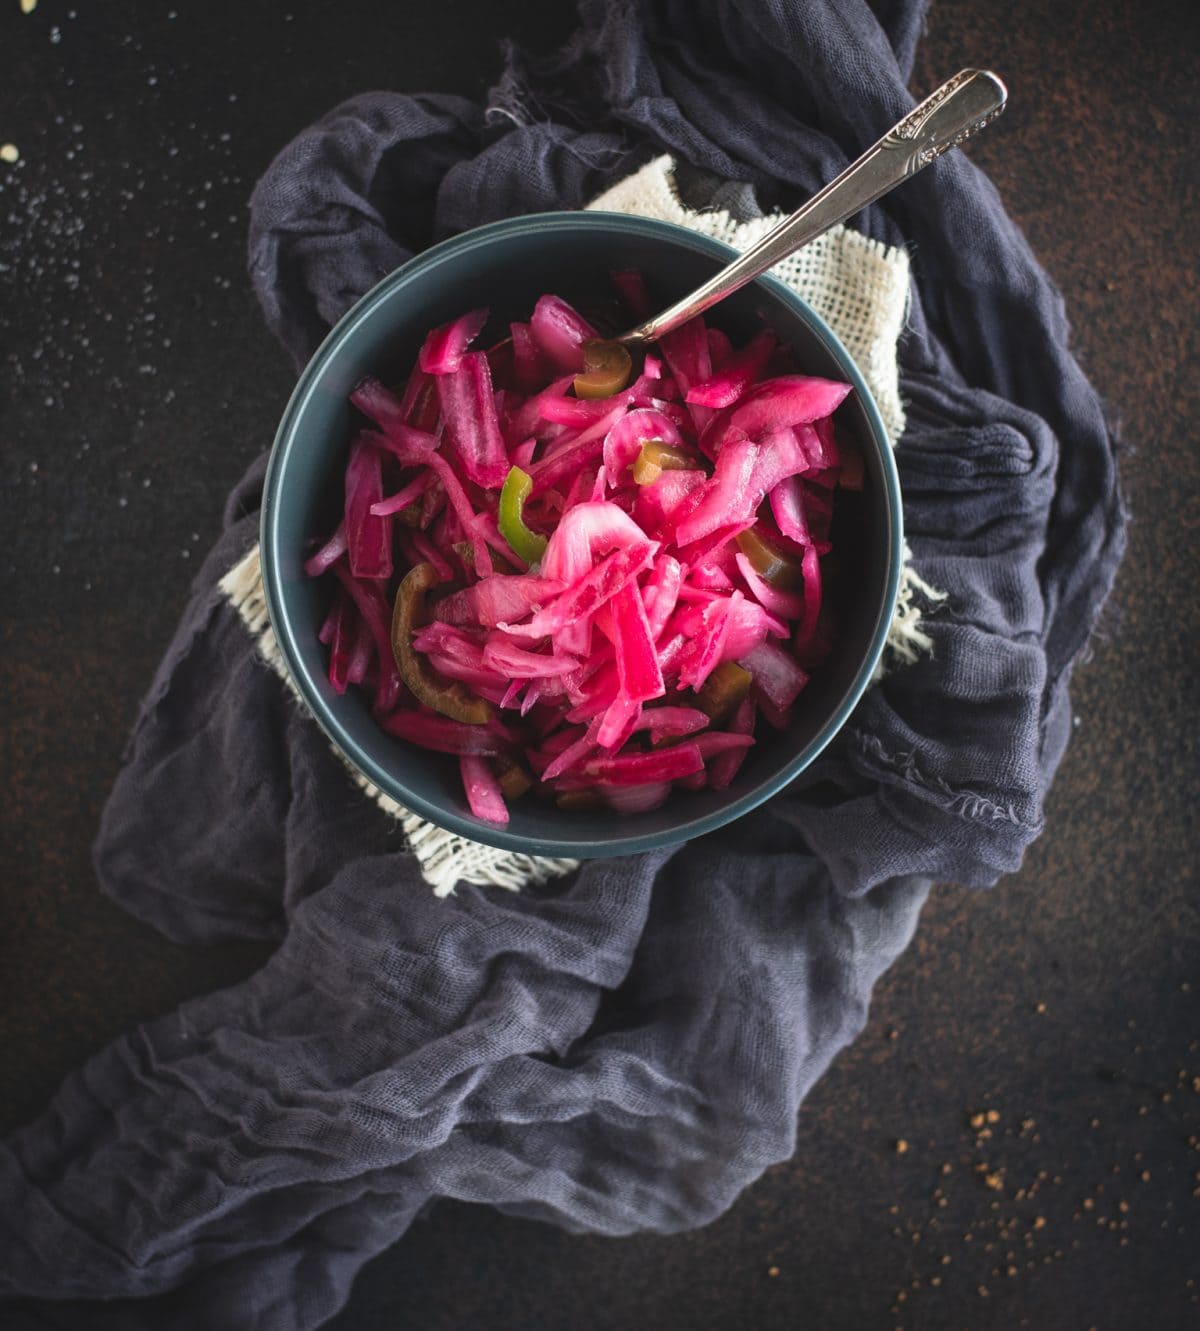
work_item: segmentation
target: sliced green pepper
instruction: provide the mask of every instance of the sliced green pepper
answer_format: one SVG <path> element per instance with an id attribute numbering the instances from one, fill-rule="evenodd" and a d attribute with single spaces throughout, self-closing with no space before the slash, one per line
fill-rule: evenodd
<path id="1" fill-rule="evenodd" d="M 524 795 L 531 787 L 533 783 L 531 777 L 517 761 L 509 761 L 498 773 L 497 778 L 504 798 L 508 801 L 512 801 Z"/>
<path id="2" fill-rule="evenodd" d="M 485 700 L 469 692 L 461 682 L 441 679 L 429 672 L 422 657 L 413 646 L 414 630 L 427 620 L 426 593 L 439 582 L 437 571 L 428 563 L 421 563 L 412 568 L 401 582 L 396 595 L 391 628 L 392 648 L 397 667 L 405 684 L 418 700 L 441 714 L 466 724 L 485 725 L 493 714 L 492 706 Z"/>
<path id="3" fill-rule="evenodd" d="M 475 550 L 473 544 L 469 541 L 454 542 L 452 547 L 468 571 L 474 571 Z M 491 560 L 494 572 L 516 575 L 524 571 L 515 564 L 510 562 L 494 550 L 489 550 Z"/>
<path id="4" fill-rule="evenodd" d="M 752 680 L 750 672 L 735 662 L 729 661 L 717 667 L 708 677 L 696 696 L 697 705 L 715 722 L 724 721 L 748 695 Z"/>
<path id="5" fill-rule="evenodd" d="M 780 549 L 752 527 L 740 533 L 736 538 L 738 546 L 755 570 L 769 585 L 780 590 L 791 591 L 802 590 L 804 583 L 801 561 Z"/>
<path id="6" fill-rule="evenodd" d="M 632 374 L 632 362 L 628 350 L 620 343 L 597 339 L 588 339 L 582 344 L 584 372 L 575 376 L 573 383 L 576 397 L 586 399 L 595 399 L 611 397 L 626 387 Z"/>
<path id="7" fill-rule="evenodd" d="M 523 515 L 525 503 L 532 490 L 532 478 L 519 467 L 513 466 L 508 472 L 500 494 L 498 517 L 498 524 L 501 535 L 516 555 L 530 565 L 537 563 L 545 552 L 547 541 L 546 537 L 532 531 L 526 526 Z"/>
<path id="8" fill-rule="evenodd" d="M 699 468 L 698 460 L 683 450 L 670 446 L 659 439 L 643 441 L 641 450 L 634 464 L 633 479 L 640 486 L 650 485 L 658 480 L 663 470 L 685 470 Z"/>

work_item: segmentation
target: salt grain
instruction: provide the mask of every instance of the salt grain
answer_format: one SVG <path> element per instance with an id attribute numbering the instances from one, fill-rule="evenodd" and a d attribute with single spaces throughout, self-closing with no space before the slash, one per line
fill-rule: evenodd
<path id="1" fill-rule="evenodd" d="M 0 145 L 0 159 L 6 163 L 10 164 L 14 164 L 19 160 L 20 156 L 18 148 L 10 142 Z"/>

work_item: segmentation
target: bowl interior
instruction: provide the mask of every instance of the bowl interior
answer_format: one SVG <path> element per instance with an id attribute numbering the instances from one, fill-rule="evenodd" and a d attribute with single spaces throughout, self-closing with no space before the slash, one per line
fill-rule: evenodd
<path id="1" fill-rule="evenodd" d="M 836 614 L 836 647 L 796 703 L 794 728 L 786 734 L 762 734 L 729 790 L 675 793 L 661 809 L 636 815 L 562 810 L 529 798 L 512 803 L 509 827 L 500 830 L 472 818 L 463 796 L 456 759 L 418 750 L 381 732 L 356 688 L 339 697 L 327 683 L 325 650 L 316 637 L 328 607 L 329 588 L 303 574 L 304 554 L 337 523 L 348 442 L 361 422 L 346 396 L 365 374 L 403 383 L 426 331 L 477 304 L 489 304 L 492 317 L 480 345 L 506 334 L 508 321 L 527 318 L 538 295 L 553 290 L 616 332 L 623 325 L 608 274 L 617 267 L 639 268 L 662 306 L 695 287 L 731 257 L 728 247 L 667 224 L 606 214 L 549 214 L 495 224 L 437 247 L 385 279 L 338 324 L 302 377 L 285 414 L 272 455 L 264 496 L 262 558 L 270 615 L 292 676 L 318 720 L 346 757 L 383 791 L 431 821 L 484 842 L 534 854 L 589 856 L 626 853 L 689 838 L 742 814 L 785 785 L 818 753 L 842 724 L 870 677 L 894 607 L 899 563 L 899 503 L 895 472 L 877 411 L 862 381 L 829 330 L 786 287 L 763 279 L 725 299 L 708 317 L 739 343 L 765 324 L 793 346 L 804 372 L 855 382 L 856 389 L 838 411 L 839 430 L 859 441 L 867 477 L 861 495 L 838 491 L 833 534 L 836 562 L 825 591 Z"/>

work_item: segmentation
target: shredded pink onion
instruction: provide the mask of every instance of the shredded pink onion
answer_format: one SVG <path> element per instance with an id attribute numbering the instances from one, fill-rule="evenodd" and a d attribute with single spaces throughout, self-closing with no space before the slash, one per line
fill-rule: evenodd
<path id="1" fill-rule="evenodd" d="M 458 369 L 464 354 L 469 346 L 483 329 L 489 312 L 486 308 L 474 310 L 447 324 L 433 330 L 428 334 L 421 348 L 418 359 L 419 368 L 426 374 L 439 375 L 453 373 Z"/>
<path id="2" fill-rule="evenodd" d="M 509 814 L 498 781 L 488 764 L 479 756 L 465 755 L 460 758 L 460 767 L 463 784 L 471 812 L 481 820 L 502 826 L 509 822 Z"/>
<path id="3" fill-rule="evenodd" d="M 577 374 L 583 370 L 583 341 L 598 337 L 595 329 L 576 311 L 555 295 L 543 295 L 536 304 L 530 320 L 531 334 L 543 356 L 561 371 Z"/>
<path id="4" fill-rule="evenodd" d="M 757 693 L 771 705 L 782 710 L 790 707 L 809 680 L 807 674 L 790 654 L 774 644 L 764 641 L 743 657 L 740 663 L 752 674 Z"/>
<path id="5" fill-rule="evenodd" d="M 608 399 L 577 399 L 572 385 L 595 327 L 558 295 L 545 295 L 524 322 L 509 323 L 510 338 L 486 351 L 470 350 L 487 322 L 487 310 L 474 309 L 429 332 L 402 393 L 368 377 L 349 396 L 368 422 L 351 443 L 338 527 L 304 564 L 310 577 L 332 574 L 337 589 L 318 636 L 328 648 L 331 688 L 362 687 L 382 728 L 398 740 L 458 758 L 466 801 L 474 816 L 495 826 L 509 820 L 501 785 L 516 762 L 544 794 L 597 799 L 618 813 L 635 814 L 659 807 L 674 791 L 729 788 L 754 744 L 757 721 L 786 728 L 813 667 L 829 651 L 830 621 L 822 612 L 821 556 L 828 551 L 833 501 L 843 462 L 832 417 L 850 387 L 793 372 L 766 378 L 768 367 L 795 364 L 770 329 L 739 346 L 698 317 L 663 339 L 628 386 Z M 443 585 L 430 591 L 411 643 L 427 673 L 471 690 L 493 708 L 488 724 L 472 725 L 434 712 L 406 690 L 391 649 L 392 600 L 406 570 L 427 563 Z M 803 593 L 776 586 L 736 544 L 737 535 L 757 525 L 801 564 Z M 752 675 L 753 690 L 717 729 L 698 696 L 715 669 L 737 661 Z M 692 465 L 663 471 L 651 485 L 634 483 L 632 465 L 651 439 L 688 454 Z M 499 496 L 513 466 L 532 480 L 520 511 L 527 536 L 518 541 Z M 612 274 L 633 320 L 656 307 L 640 273 Z"/>
<path id="6" fill-rule="evenodd" d="M 739 550 L 735 557 L 738 568 L 752 594 L 767 611 L 783 619 L 798 619 L 804 615 L 804 598 L 772 587 L 756 572 L 750 560 Z"/>
<path id="7" fill-rule="evenodd" d="M 327 571 L 347 550 L 347 539 L 344 521 L 341 521 L 330 537 L 304 564 L 304 571 L 310 577 L 316 577 Z"/>
<path id="8" fill-rule="evenodd" d="M 424 494 L 435 478 L 432 473 L 426 471 L 415 477 L 394 494 L 372 505 L 370 511 L 373 515 L 383 517 L 399 512 L 408 507 Z"/>
<path id="9" fill-rule="evenodd" d="M 718 790 L 724 789 L 731 785 L 740 770 L 750 745 L 739 748 L 731 748 L 712 757 L 707 764 L 709 783 L 712 788 Z M 728 725 L 729 733 L 753 737 L 757 712 L 754 700 L 748 696 L 740 703 Z"/>
<path id="10" fill-rule="evenodd" d="M 769 330 L 762 330 L 741 351 L 734 354 L 715 375 L 689 389 L 686 394 L 686 402 L 712 408 L 723 408 L 737 402 L 760 377 L 777 344 L 776 336 Z"/>

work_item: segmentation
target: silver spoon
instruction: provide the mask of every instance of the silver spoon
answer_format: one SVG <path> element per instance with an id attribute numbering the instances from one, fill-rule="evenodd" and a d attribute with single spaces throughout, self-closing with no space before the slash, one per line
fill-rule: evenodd
<path id="1" fill-rule="evenodd" d="M 856 213 L 994 120 L 1006 106 L 1007 90 L 1002 80 L 991 71 L 965 70 L 951 78 L 903 118 L 859 158 L 760 241 L 701 286 L 664 311 L 613 340 L 631 347 L 651 343 L 712 306 L 826 231 Z"/>

